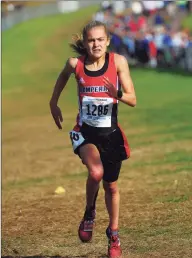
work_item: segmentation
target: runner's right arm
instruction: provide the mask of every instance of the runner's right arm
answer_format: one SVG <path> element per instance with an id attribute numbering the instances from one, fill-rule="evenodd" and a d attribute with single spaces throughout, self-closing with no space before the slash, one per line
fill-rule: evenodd
<path id="1" fill-rule="evenodd" d="M 56 124 L 59 129 L 62 129 L 61 122 L 63 121 L 62 114 L 60 109 L 57 105 L 60 95 L 62 91 L 66 85 L 72 73 L 74 73 L 77 63 L 78 59 L 76 58 L 69 58 L 66 63 L 65 67 L 64 68 L 60 73 L 57 79 L 50 102 L 50 107 L 51 113 Z"/>

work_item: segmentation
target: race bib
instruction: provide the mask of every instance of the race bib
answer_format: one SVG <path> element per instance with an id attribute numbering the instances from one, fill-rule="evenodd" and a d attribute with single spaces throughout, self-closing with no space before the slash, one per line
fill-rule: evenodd
<path id="1" fill-rule="evenodd" d="M 98 97 L 92 97 L 84 96 L 82 100 L 82 121 L 86 123 L 91 126 L 96 127 L 111 127 L 111 119 L 113 103 L 113 99 L 112 98 Z"/>
<path id="2" fill-rule="evenodd" d="M 84 142 L 85 139 L 84 138 L 81 133 L 82 132 L 77 132 L 73 130 L 69 132 L 70 136 L 70 137 L 72 144 L 74 150 L 80 145 Z"/>

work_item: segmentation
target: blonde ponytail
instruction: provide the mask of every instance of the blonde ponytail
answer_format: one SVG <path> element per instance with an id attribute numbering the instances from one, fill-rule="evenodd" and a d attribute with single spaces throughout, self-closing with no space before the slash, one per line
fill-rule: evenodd
<path id="1" fill-rule="evenodd" d="M 87 51 L 85 47 L 84 48 L 83 40 L 82 36 L 78 34 L 74 34 L 72 39 L 74 42 L 75 43 L 71 43 L 70 46 L 75 52 L 81 55 L 86 55 L 87 53 Z"/>

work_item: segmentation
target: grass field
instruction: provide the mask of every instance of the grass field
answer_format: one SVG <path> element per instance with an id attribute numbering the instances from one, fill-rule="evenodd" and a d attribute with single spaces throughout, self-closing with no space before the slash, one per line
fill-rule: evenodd
<path id="1" fill-rule="evenodd" d="M 74 55 L 68 47 L 72 34 L 78 32 L 97 7 L 90 7 L 76 13 L 55 16 L 34 20 L 18 25 L 2 34 L 2 151 L 2 256 L 50 256 L 73 257 L 106 257 L 107 245 L 105 234 L 108 219 L 104 203 L 104 193 L 102 187 L 99 194 L 97 206 L 97 222 L 93 242 L 89 244 L 81 244 L 77 236 L 77 228 L 84 211 L 85 201 L 85 182 L 87 173 L 77 156 L 73 154 L 68 132 L 74 126 L 77 109 L 76 87 L 74 78 L 71 79 L 61 97 L 59 105 L 62 109 L 64 119 L 62 131 L 57 130 L 49 111 L 49 101 L 55 81 L 68 56 Z M 192 112 L 191 98 L 192 94 L 192 76 L 166 71 L 156 71 L 137 69 L 132 69 L 131 72 L 137 95 L 137 106 L 133 109 L 120 103 L 119 114 L 120 123 L 128 138 L 132 153 L 130 160 L 124 162 L 119 181 L 119 186 L 121 194 L 120 231 L 124 257 L 137 258 L 162 257 L 171 258 L 192 258 L 192 142 L 191 138 L 192 124 L 191 116 Z M 63 186 L 67 192 L 62 195 L 57 195 L 53 192 L 59 186 Z"/>

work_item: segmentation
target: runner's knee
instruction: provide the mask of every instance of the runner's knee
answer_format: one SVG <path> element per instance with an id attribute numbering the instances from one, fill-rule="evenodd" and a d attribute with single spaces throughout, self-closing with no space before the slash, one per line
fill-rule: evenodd
<path id="1" fill-rule="evenodd" d="M 91 166 L 91 168 L 89 170 L 89 177 L 93 180 L 97 182 L 100 182 L 102 180 L 103 176 L 103 170 L 102 163 L 101 165 L 97 165 Z"/>
<path id="2" fill-rule="evenodd" d="M 112 183 L 103 181 L 103 185 L 105 192 L 111 195 L 114 195 L 118 193 L 119 192 L 117 184 L 117 182 L 110 182 Z"/>

